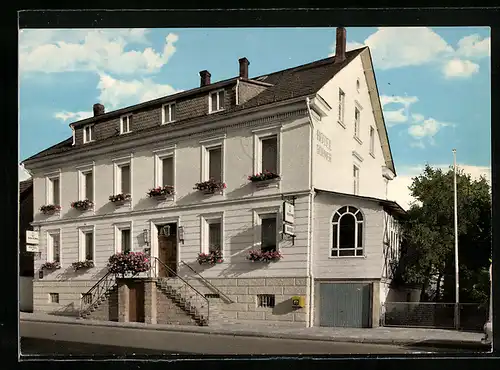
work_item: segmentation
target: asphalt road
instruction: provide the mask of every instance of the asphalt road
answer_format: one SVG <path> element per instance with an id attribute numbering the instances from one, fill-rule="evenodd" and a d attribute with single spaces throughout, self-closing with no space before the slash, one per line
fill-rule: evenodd
<path id="1" fill-rule="evenodd" d="M 21 354 L 26 355 L 30 354 L 49 355 L 58 354 L 62 355 L 75 354 L 101 355 L 112 354 L 120 355 L 163 354 L 248 355 L 252 354 L 273 355 L 297 355 L 320 354 L 324 355 L 335 354 L 351 355 L 362 354 L 409 354 L 416 351 L 402 347 L 385 345 L 285 339 L 249 337 L 211 334 L 172 332 L 131 328 L 103 327 L 58 323 L 28 322 L 21 321 L 20 325 L 21 345 Z"/>

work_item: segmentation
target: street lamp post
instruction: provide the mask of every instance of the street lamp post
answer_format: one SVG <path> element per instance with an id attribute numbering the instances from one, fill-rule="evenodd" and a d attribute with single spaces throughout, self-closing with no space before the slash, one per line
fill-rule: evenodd
<path id="1" fill-rule="evenodd" d="M 459 331 L 460 325 L 460 319 L 459 296 L 459 268 L 458 245 L 458 221 L 457 198 L 457 176 L 456 153 L 456 149 L 453 149 L 454 165 L 454 220 L 455 242 L 455 306 L 454 313 L 455 329 Z"/>

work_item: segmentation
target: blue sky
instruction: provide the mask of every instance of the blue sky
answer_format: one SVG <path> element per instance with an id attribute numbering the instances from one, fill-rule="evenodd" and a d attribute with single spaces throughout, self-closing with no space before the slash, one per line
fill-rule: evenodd
<path id="1" fill-rule="evenodd" d="M 226 29 L 170 29 L 46 30 L 22 30 L 20 37 L 20 161 L 70 136 L 69 123 L 91 115 L 92 104 L 102 102 L 109 111 L 183 90 L 195 88 L 199 83 L 199 71 L 206 69 L 211 72 L 213 82 L 238 75 L 238 58 L 245 56 L 250 60 L 250 76 L 256 76 L 328 57 L 335 49 L 335 28 L 298 28 Z M 348 49 L 366 45 L 370 46 L 394 159 L 399 177 L 392 184 L 392 197 L 402 203 L 408 201 L 407 187 L 412 176 L 416 175 L 425 163 L 445 168 L 452 160 L 451 148 L 456 147 L 459 165 L 474 175 L 490 175 L 490 33 L 487 27 L 436 28 L 416 27 L 412 28 L 347 28 Z"/>

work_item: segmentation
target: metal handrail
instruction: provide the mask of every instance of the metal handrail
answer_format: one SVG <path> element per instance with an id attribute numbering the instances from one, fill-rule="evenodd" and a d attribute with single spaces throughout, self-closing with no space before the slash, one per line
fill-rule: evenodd
<path id="1" fill-rule="evenodd" d="M 114 285 L 116 280 L 115 274 L 109 271 L 101 278 L 98 282 L 93 285 L 82 297 L 80 301 L 80 314 L 82 314 L 84 310 L 84 305 L 87 304 L 87 307 L 85 307 L 85 311 L 87 309 L 97 302 L 109 289 L 109 287 Z M 88 298 L 90 294 L 91 299 Z M 113 279 L 109 279 L 110 276 Z"/>
<path id="2" fill-rule="evenodd" d="M 172 274 L 176 277 L 180 279 L 186 285 L 189 287 L 205 301 L 207 305 L 207 321 L 209 321 L 210 307 L 209 309 L 210 304 L 208 299 L 200 292 L 181 277 L 174 271 L 169 267 L 162 261 L 156 257 L 151 257 L 151 260 L 154 260 L 158 262 Z M 153 264 L 151 264 L 150 275 L 151 278 L 151 272 L 153 269 Z M 156 267 L 156 263 L 154 264 L 155 268 L 155 275 L 157 274 Z"/>
<path id="3" fill-rule="evenodd" d="M 226 294 L 221 291 L 206 279 L 200 274 L 196 271 L 190 266 L 182 260 L 180 262 L 187 267 L 203 280 L 206 283 L 220 294 L 225 297 L 225 299 L 231 303 L 233 303 L 235 302 L 226 295 Z"/>

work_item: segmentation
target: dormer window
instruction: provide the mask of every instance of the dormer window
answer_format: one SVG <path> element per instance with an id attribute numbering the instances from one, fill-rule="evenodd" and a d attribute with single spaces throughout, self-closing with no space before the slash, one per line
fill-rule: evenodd
<path id="1" fill-rule="evenodd" d="M 220 90 L 215 92 L 210 93 L 209 100 L 209 112 L 212 113 L 224 110 L 224 105 L 225 95 L 224 90 Z"/>
<path id="2" fill-rule="evenodd" d="M 176 104 L 174 103 L 170 103 L 163 105 L 162 112 L 162 124 L 173 122 L 176 120 Z"/>
<path id="3" fill-rule="evenodd" d="M 131 132 L 132 116 L 132 115 L 121 116 L 120 133 L 121 134 L 125 134 Z"/>
<path id="4" fill-rule="evenodd" d="M 92 124 L 84 126 L 83 131 L 83 142 L 86 143 L 90 142 L 94 140 L 94 126 L 95 125 Z"/>

